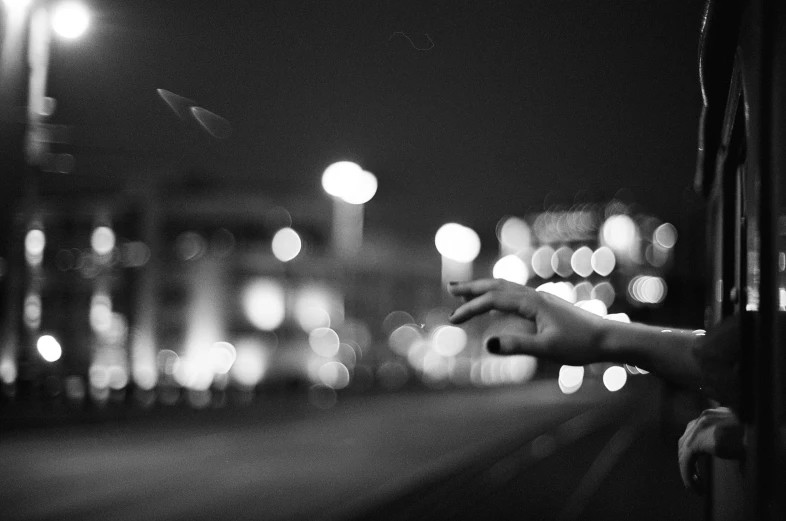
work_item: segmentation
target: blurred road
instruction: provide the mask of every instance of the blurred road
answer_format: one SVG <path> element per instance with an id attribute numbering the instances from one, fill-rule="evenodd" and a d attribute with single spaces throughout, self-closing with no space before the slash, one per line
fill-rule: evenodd
<path id="1" fill-rule="evenodd" d="M 0 519 L 160 520 L 243 519 L 285 520 L 306 519 L 631 519 L 700 519 L 700 501 L 682 491 L 676 465 L 676 446 L 661 439 L 656 421 L 656 391 L 647 388 L 611 394 L 588 381 L 578 394 L 565 397 L 551 381 L 530 384 L 526 387 L 346 397 L 330 410 L 319 410 L 306 401 L 251 407 L 232 415 L 212 416 L 207 411 L 199 421 L 162 420 L 108 423 L 10 432 L 0 438 Z"/>

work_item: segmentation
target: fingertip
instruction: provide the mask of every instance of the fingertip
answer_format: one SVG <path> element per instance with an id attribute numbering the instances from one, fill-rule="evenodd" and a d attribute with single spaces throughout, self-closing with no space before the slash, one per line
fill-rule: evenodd
<path id="1" fill-rule="evenodd" d="M 499 337 L 492 337 L 488 339 L 487 338 L 486 343 L 486 348 L 489 353 L 494 354 L 501 354 L 501 343 Z"/>

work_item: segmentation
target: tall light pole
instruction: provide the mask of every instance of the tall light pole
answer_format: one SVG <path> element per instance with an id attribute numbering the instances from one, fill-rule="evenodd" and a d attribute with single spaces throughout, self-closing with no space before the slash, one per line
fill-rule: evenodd
<path id="1" fill-rule="evenodd" d="M 435 245 L 442 258 L 442 278 L 443 288 L 450 281 L 462 281 L 471 279 L 473 272 L 473 262 L 480 252 L 480 240 L 476 232 L 470 228 L 456 223 L 447 223 L 438 230 L 435 236 Z"/>
<path id="2" fill-rule="evenodd" d="M 332 248 L 337 257 L 344 259 L 348 259 L 359 252 L 362 244 L 364 215 L 364 205 L 373 198 L 377 190 L 378 183 L 374 175 L 364 170 L 354 162 L 342 161 L 330 165 L 324 172 L 322 178 L 322 185 L 324 189 L 333 199 L 332 242 Z"/>
<path id="3" fill-rule="evenodd" d="M 52 100 L 45 95 L 51 37 L 51 23 L 57 19 L 56 32 L 66 31 L 71 38 L 83 33 L 89 24 L 89 14 L 81 4 L 56 5 L 53 12 L 47 3 L 33 0 L 4 0 L 5 22 L 0 60 L 0 160 L 4 167 L 5 180 L 0 198 L 0 268 L 3 272 L 0 281 L 0 363 L 4 383 L 12 383 L 16 374 L 17 345 L 19 341 L 18 321 L 23 279 L 21 241 L 13 218 L 18 199 L 31 189 L 31 179 L 25 165 L 39 166 L 46 147 L 46 138 L 43 120 L 53 109 Z M 49 13 L 57 13 L 54 19 Z"/>

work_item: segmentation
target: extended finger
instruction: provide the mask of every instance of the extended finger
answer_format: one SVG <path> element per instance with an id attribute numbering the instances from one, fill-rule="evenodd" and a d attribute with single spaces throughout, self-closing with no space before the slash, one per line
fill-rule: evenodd
<path id="1" fill-rule="evenodd" d="M 490 279 L 478 279 L 470 281 L 460 282 L 450 282 L 448 286 L 448 291 L 453 295 L 459 297 L 472 298 L 494 290 L 500 289 L 505 283 L 505 282 L 499 279 Z"/>
<path id="2" fill-rule="evenodd" d="M 490 311 L 495 310 L 511 313 L 517 312 L 519 303 L 517 297 L 507 292 L 500 292 L 494 291 L 485 293 L 471 300 L 460 306 L 450 315 L 449 320 L 453 323 L 461 323 L 466 321 L 473 317 Z"/>
<path id="3" fill-rule="evenodd" d="M 516 355 L 521 354 L 535 356 L 543 356 L 545 353 L 541 340 L 534 334 L 523 333 L 515 335 L 506 334 L 493 336 L 486 339 L 485 344 L 487 351 L 493 354 L 510 355 Z"/>

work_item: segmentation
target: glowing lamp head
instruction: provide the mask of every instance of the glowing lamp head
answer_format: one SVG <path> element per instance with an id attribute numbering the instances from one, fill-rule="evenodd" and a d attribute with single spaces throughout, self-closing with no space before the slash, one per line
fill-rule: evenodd
<path id="1" fill-rule="evenodd" d="M 52 335 L 44 335 L 38 338 L 36 346 L 39 353 L 47 362 L 54 362 L 60 359 L 62 353 L 62 349 L 58 341 Z"/>
<path id="2" fill-rule="evenodd" d="M 526 264 L 522 259 L 515 255 L 507 255 L 496 262 L 493 268 L 493 277 L 506 280 L 523 285 L 529 280 L 529 270 Z"/>
<path id="3" fill-rule="evenodd" d="M 349 161 L 342 161 L 331 164 L 324 172 L 322 178 L 323 189 L 330 195 L 351 204 L 359 205 L 364 204 L 373 198 L 377 190 L 378 184 L 376 177 L 371 173 L 364 170 L 357 164 Z"/>
<path id="4" fill-rule="evenodd" d="M 273 237 L 271 247 L 276 258 L 283 262 L 287 262 L 292 260 L 297 257 L 301 250 L 302 246 L 302 242 L 299 235 L 290 227 L 280 229 Z"/>
<path id="5" fill-rule="evenodd" d="M 81 3 L 73 1 L 66 1 L 56 6 L 52 12 L 51 19 L 52 29 L 59 35 L 65 38 L 74 39 L 82 35 L 88 28 L 90 21 L 90 14 L 87 8 Z"/>
<path id="6" fill-rule="evenodd" d="M 480 251 L 480 240 L 476 232 L 470 228 L 461 225 L 456 223 L 449 223 L 442 226 L 437 232 L 435 238 L 435 244 L 437 249 L 442 256 L 457 262 L 468 263 L 473 261 L 478 255 Z"/>

